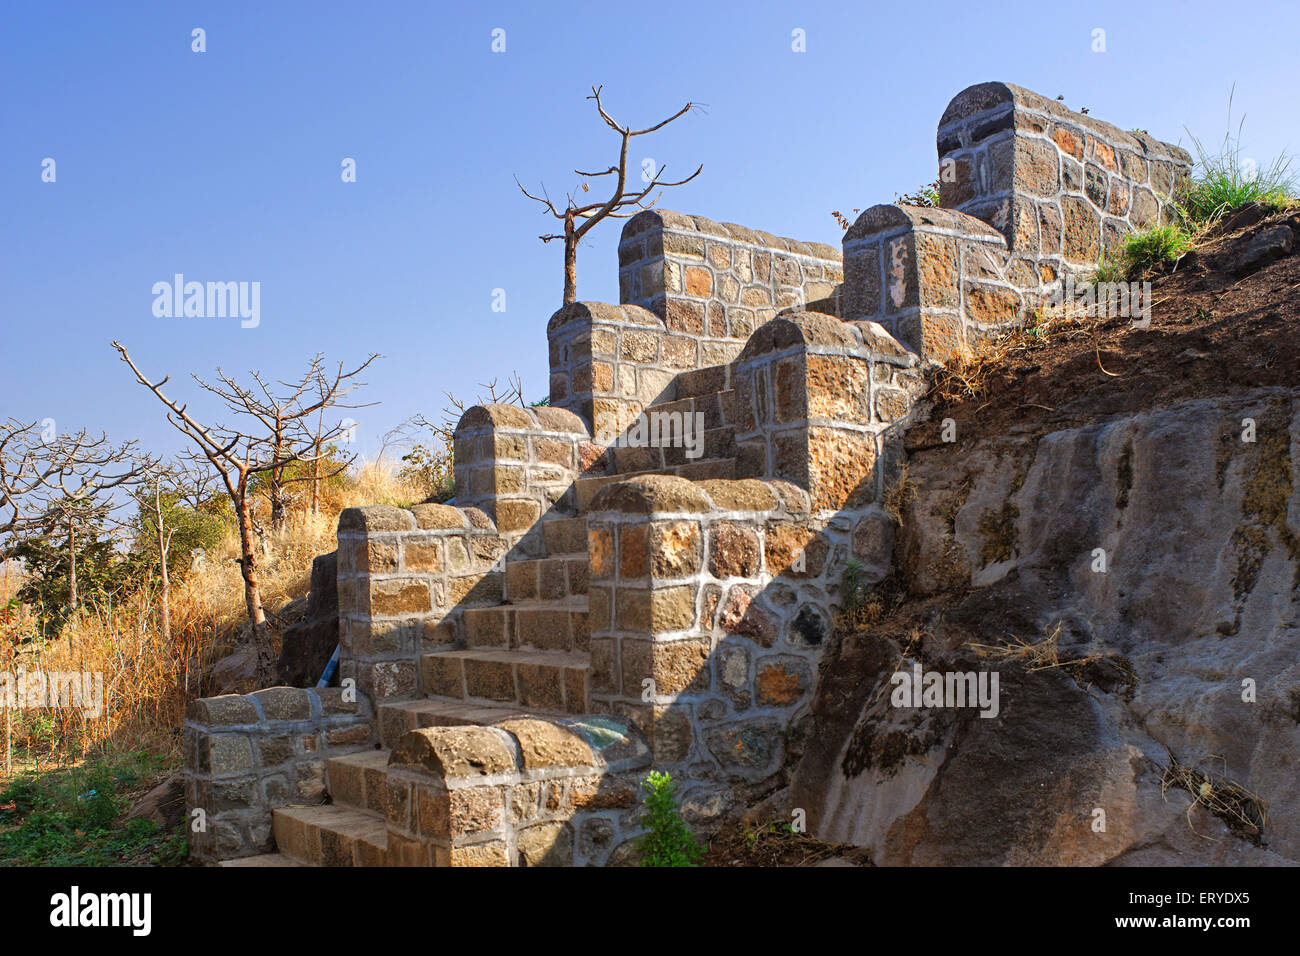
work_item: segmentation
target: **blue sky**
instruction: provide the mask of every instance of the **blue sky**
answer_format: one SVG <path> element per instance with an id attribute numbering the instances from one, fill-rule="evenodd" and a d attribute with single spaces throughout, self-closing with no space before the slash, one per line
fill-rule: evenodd
<path id="1" fill-rule="evenodd" d="M 1293 56 L 1267 41 L 1300 35 L 1300 6 L 1254 2 L 1241 10 L 1268 35 L 1224 33 L 1222 3 L 1059 4 L 702 2 L 521 4 L 345 3 L 6 3 L 0 12 L 0 417 L 53 418 L 61 431 L 88 427 L 168 453 L 180 447 L 159 406 L 109 348 L 119 338 L 147 374 L 172 376 L 172 395 L 210 410 L 186 374 L 256 370 L 292 378 L 315 352 L 353 364 L 372 351 L 383 353 L 360 396 L 382 403 L 360 414 L 359 449 L 373 455 L 380 434 L 414 412 L 438 413 L 445 389 L 470 399 L 480 381 L 518 371 L 530 400 L 547 394 L 545 326 L 561 295 L 561 248 L 536 239 L 552 225 L 515 187 L 513 176 L 562 196 L 576 181 L 570 170 L 608 166 L 618 143 L 583 96 L 602 83 L 606 105 L 620 121 L 648 126 L 695 99 L 708 107 L 635 144 L 634 163 L 648 156 L 682 174 L 705 164 L 697 181 L 666 194 L 660 205 L 807 240 L 840 242 L 831 211 L 868 207 L 934 178 L 936 121 L 951 97 L 970 84 L 996 79 L 1029 87 L 1116 124 L 1187 144 L 1186 126 L 1207 142 L 1223 137 L 1231 87 L 1248 154 L 1262 162 L 1297 145 L 1300 92 Z M 244 329 L 237 318 L 155 318 L 151 286 L 180 272 L 191 280 L 260 282 L 261 324 Z M 617 302 L 616 221 L 599 225 L 579 253 L 579 298 Z M 357 160 L 357 183 L 340 181 L 344 157 Z M 206 53 L 191 52 L 191 29 L 206 30 Z M 45 157 L 56 161 L 56 182 L 40 179 Z M 506 52 L 490 50 L 495 28 L 505 29 Z M 506 290 L 506 312 L 492 312 L 494 289 Z M 790 49 L 795 28 L 806 33 L 806 53 Z M 1104 54 L 1091 50 L 1097 28 L 1106 30 Z"/>

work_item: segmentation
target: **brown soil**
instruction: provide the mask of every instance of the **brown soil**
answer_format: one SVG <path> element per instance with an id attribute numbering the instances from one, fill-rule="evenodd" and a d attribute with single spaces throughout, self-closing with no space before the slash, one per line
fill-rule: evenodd
<path id="1" fill-rule="evenodd" d="M 774 823 L 763 826 L 749 826 L 730 821 L 709 842 L 703 865 L 710 867 L 802 867 L 826 865 L 826 861 L 835 860 L 838 865 L 857 866 L 872 866 L 871 860 L 864 849 L 848 844 L 826 844 L 809 835 L 792 832 L 786 823 Z"/>
<path id="2" fill-rule="evenodd" d="M 1049 329 L 1045 342 L 1021 335 L 1003 359 L 981 369 L 986 379 L 976 397 L 947 402 L 932 389 L 935 406 L 928 421 L 912 428 L 905 439 L 910 450 L 939 445 L 942 419 L 953 418 L 960 442 L 1005 434 L 1013 427 L 1044 432 L 1189 399 L 1273 386 L 1292 387 L 1300 384 L 1300 350 L 1294 347 L 1295 330 L 1300 321 L 1300 213 L 1293 209 L 1237 230 L 1209 234 L 1166 275 L 1152 275 L 1152 321 L 1146 329 L 1135 329 L 1127 317 L 1103 318 L 1076 328 Z M 1285 222 L 1296 235 L 1295 252 L 1243 277 L 1235 265 L 1242 249 L 1257 233 Z"/>

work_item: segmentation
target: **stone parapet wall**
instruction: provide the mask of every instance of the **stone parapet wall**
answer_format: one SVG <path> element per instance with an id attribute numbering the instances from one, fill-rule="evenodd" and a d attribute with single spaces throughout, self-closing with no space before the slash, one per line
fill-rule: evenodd
<path id="1" fill-rule="evenodd" d="M 1142 131 L 1125 131 L 1025 89 L 1005 83 L 985 83 L 968 88 L 953 98 L 944 113 L 937 132 L 941 206 L 968 214 L 993 226 L 1005 237 L 1010 256 L 1009 279 L 1024 290 L 1052 283 L 1066 270 L 1091 270 L 1104 254 L 1115 254 L 1126 233 L 1153 225 L 1169 215 L 1171 198 L 1193 163 L 1185 149 L 1157 140 Z"/>
<path id="2" fill-rule="evenodd" d="M 827 512 L 879 500 L 900 453 L 897 443 L 898 427 L 909 416 L 914 399 L 925 389 L 917 360 L 877 324 L 845 322 L 822 314 L 804 312 L 778 317 L 753 335 L 733 367 L 737 477 L 785 479 L 809 491 L 813 512 Z"/>
<path id="3" fill-rule="evenodd" d="M 516 545 L 545 514 L 573 516 L 576 506 L 572 489 L 573 479 L 598 467 L 604 450 L 593 443 L 585 423 L 574 413 L 561 408 L 500 405 L 474 406 L 465 412 L 453 433 L 457 506 L 479 508 L 493 519 L 498 533 Z M 536 550 L 541 543 L 532 539 L 516 549 L 521 553 Z"/>
<path id="4" fill-rule="evenodd" d="M 620 431 L 648 405 L 673 399 L 673 378 L 681 371 L 728 360 L 735 350 L 669 331 L 662 318 L 636 305 L 620 306 L 582 301 L 565 307 L 553 315 L 548 324 L 550 355 L 550 397 L 552 405 L 577 413 L 595 434 Z"/>
<path id="5" fill-rule="evenodd" d="M 875 322 L 926 361 L 941 361 L 1024 320 L 1025 308 L 1038 301 L 1036 294 L 1021 289 L 1010 277 L 1010 260 L 1004 236 L 982 221 L 953 210 L 879 204 L 863 212 L 844 236 L 845 279 L 842 303 L 845 320 Z"/>
<path id="6" fill-rule="evenodd" d="M 890 563 L 893 524 L 877 505 L 822 519 L 811 514 L 808 493 L 784 481 L 715 480 L 695 482 L 665 476 L 646 476 L 612 484 L 597 495 L 588 517 L 590 580 L 588 592 L 593 705 L 636 722 L 650 743 L 656 767 L 668 767 L 689 781 L 711 781 L 720 788 L 766 779 L 782 764 L 788 732 L 805 712 L 814 689 L 821 648 L 829 634 L 846 561 L 853 557 L 863 565 L 861 581 L 882 581 Z"/>
<path id="7" fill-rule="evenodd" d="M 355 678 L 359 689 L 374 700 L 416 697 L 422 693 L 419 658 L 426 653 L 465 646 L 461 613 L 467 607 L 500 604 L 504 594 L 504 559 L 512 540 L 500 534 L 491 520 L 481 509 L 422 503 L 407 510 L 389 506 L 350 508 L 341 513 L 338 528 L 338 582 L 342 679 Z"/>
<path id="8" fill-rule="evenodd" d="M 186 825 L 191 855 L 201 863 L 252 856 L 273 850 L 272 811 L 279 806 L 324 803 L 327 758 L 373 747 L 376 737 L 370 702 L 362 695 L 348 695 L 343 688 L 306 689 L 277 687 L 246 694 L 194 700 L 188 705 L 184 731 L 186 805 L 192 811 Z M 199 821 L 193 816 L 196 809 L 202 811 Z"/>
<path id="9" fill-rule="evenodd" d="M 574 411 L 598 432 L 597 417 L 606 419 L 607 428 L 621 430 L 648 405 L 674 400 L 673 378 L 683 371 L 725 365 L 737 356 L 751 333 L 782 310 L 804 308 L 815 302 L 822 308 L 833 308 L 842 270 L 840 253 L 831 246 L 782 238 L 763 232 L 664 210 L 647 210 L 627 221 L 619 245 L 621 306 L 584 302 L 563 307 L 549 321 L 551 404 Z"/>
<path id="10" fill-rule="evenodd" d="M 840 253 L 831 246 L 789 239 L 734 224 L 654 208 L 638 214 L 625 224 L 619 244 L 620 303 L 639 305 L 663 317 L 669 330 L 700 338 L 743 343 L 753 331 L 784 309 L 804 309 L 810 302 L 830 298 L 842 277 Z"/>
<path id="11" fill-rule="evenodd" d="M 586 716 L 567 720 L 511 719 L 492 726 L 437 727 L 410 731 L 398 741 L 387 766 L 388 863 L 399 866 L 574 866 L 626 862 L 640 828 L 639 784 L 650 761 L 649 748 L 635 726 L 606 717 Z"/>

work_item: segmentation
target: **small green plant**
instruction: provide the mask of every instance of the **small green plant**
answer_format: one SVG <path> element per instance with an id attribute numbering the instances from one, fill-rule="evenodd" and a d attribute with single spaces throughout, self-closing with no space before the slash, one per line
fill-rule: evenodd
<path id="1" fill-rule="evenodd" d="M 1102 257 L 1092 274 L 1091 281 L 1098 284 L 1122 282 L 1135 279 L 1157 268 L 1173 265 L 1191 248 L 1192 238 L 1181 226 L 1169 223 L 1126 235 L 1117 255 Z"/>
<path id="2" fill-rule="evenodd" d="M 1241 131 L 1244 125 L 1243 115 L 1234 137 L 1231 124 L 1232 96 L 1230 92 L 1228 114 L 1228 131 L 1218 152 L 1211 154 L 1196 137 L 1189 134 L 1197 156 L 1196 171 L 1180 199 L 1179 208 L 1188 221 L 1195 225 L 1210 225 L 1224 215 L 1252 202 L 1259 202 L 1271 211 L 1287 207 L 1296 197 L 1296 182 L 1290 171 L 1291 158 L 1284 153 L 1262 168 L 1241 154 Z"/>
<path id="3" fill-rule="evenodd" d="M 919 187 L 915 192 L 896 196 L 896 204 L 901 205 L 907 205 L 928 208 L 934 208 L 940 206 L 939 184 L 937 180 L 929 184 Z"/>
<path id="4" fill-rule="evenodd" d="M 1121 254 L 1130 278 L 1155 268 L 1174 264 L 1191 246 L 1191 238 L 1182 228 L 1173 224 L 1165 224 L 1126 236 Z"/>
<path id="5" fill-rule="evenodd" d="M 845 592 L 845 611 L 851 614 L 856 613 L 859 607 L 859 603 L 861 584 L 860 580 L 863 565 L 855 559 L 850 559 L 845 565 L 843 576 Z"/>
<path id="6" fill-rule="evenodd" d="M 648 867 L 695 867 L 703 856 L 703 849 L 682 818 L 676 796 L 676 785 L 668 773 L 651 771 L 643 783 L 647 792 L 643 802 L 645 814 L 642 820 L 648 831 L 637 844 L 642 857 L 642 865 Z"/>

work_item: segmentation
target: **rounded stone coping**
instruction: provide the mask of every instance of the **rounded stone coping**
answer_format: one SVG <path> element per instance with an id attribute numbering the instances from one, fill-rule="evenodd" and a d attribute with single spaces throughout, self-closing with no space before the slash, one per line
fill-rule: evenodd
<path id="1" fill-rule="evenodd" d="M 458 435 L 469 430 L 495 428 L 568 433 L 589 438 L 588 430 L 580 417 L 574 413 L 562 408 L 547 406 L 534 406 L 524 407 L 508 404 L 474 405 L 465 411 L 456 426 L 453 434 Z"/>
<path id="2" fill-rule="evenodd" d="M 919 366 L 920 358 L 904 345 L 879 323 L 873 320 L 848 320 L 846 324 L 850 324 L 858 330 L 865 346 L 871 349 L 875 356 L 888 360 L 895 360 L 896 364 L 908 367 Z"/>
<path id="3" fill-rule="evenodd" d="M 388 766 L 426 771 L 449 781 L 464 782 L 510 774 L 535 775 L 540 772 L 581 770 L 604 771 L 614 765 L 621 767 L 649 764 L 650 750 L 642 734 L 633 724 L 605 715 L 588 715 L 558 719 L 545 719 L 523 715 L 488 726 L 466 725 L 423 728 L 407 732 L 399 739 L 390 756 Z"/>
<path id="4" fill-rule="evenodd" d="M 1002 234 L 981 220 L 964 213 L 944 208 L 909 206 L 894 204 L 877 204 L 864 211 L 846 232 L 844 238 L 845 244 L 881 233 L 908 227 L 921 230 L 939 229 L 997 243 L 1005 247 L 1005 239 Z"/>
<path id="5" fill-rule="evenodd" d="M 665 320 L 649 310 L 637 305 L 616 305 L 599 302 L 578 301 L 565 306 L 554 313 L 548 321 L 547 329 L 548 335 L 572 323 L 589 322 L 605 322 L 620 325 L 642 326 L 667 331 Z"/>
<path id="6" fill-rule="evenodd" d="M 190 700 L 186 709 L 186 721 L 211 729 L 254 726 L 279 722 L 299 723 L 345 717 L 368 719 L 373 715 L 369 699 L 359 692 L 355 701 L 349 703 L 343 699 L 343 688 L 304 688 L 278 686 L 259 690 L 246 694 L 233 694 Z"/>
<path id="7" fill-rule="evenodd" d="M 697 232 L 704 235 L 779 251 L 837 262 L 841 261 L 841 251 L 825 243 L 798 240 L 733 223 L 720 223 L 703 216 L 685 214 L 665 209 L 644 210 L 626 222 L 620 237 L 620 244 L 658 226 L 662 229 L 681 232 Z"/>
<path id="8" fill-rule="evenodd" d="M 763 512 L 783 509 L 791 514 L 808 515 L 812 504 L 807 493 L 794 484 L 780 480 L 740 479 L 709 479 L 697 481 L 670 475 L 646 475 L 611 484 L 600 490 L 590 505 L 589 512 L 614 511 L 629 514 L 684 513 L 706 514 L 716 512 L 750 511 Z"/>
<path id="9" fill-rule="evenodd" d="M 496 533 L 496 525 L 489 516 L 476 507 L 460 507 L 435 503 L 418 503 L 407 509 L 386 505 L 363 506 L 344 509 L 340 514 L 337 529 L 337 533 L 350 533 L 403 532 L 421 530 L 441 530 L 458 531 L 481 530 Z"/>
<path id="10" fill-rule="evenodd" d="M 862 348 L 861 333 L 853 326 L 833 316 L 815 312 L 797 311 L 782 314 L 763 324 L 751 334 L 735 362 L 739 364 L 756 357 L 800 345 L 809 346 L 827 346 L 847 348 Z"/>
<path id="11" fill-rule="evenodd" d="M 1013 84 L 991 81 L 970 86 L 956 95 L 948 104 L 939 122 L 939 130 L 963 119 L 992 109 L 1002 104 L 1009 104 L 1016 109 L 1027 109 L 1046 114 L 1104 137 L 1111 143 L 1139 152 L 1147 157 L 1162 157 L 1192 165 L 1192 158 L 1186 150 L 1145 133 L 1125 131 L 1109 123 L 1070 109 L 1058 101 Z"/>

